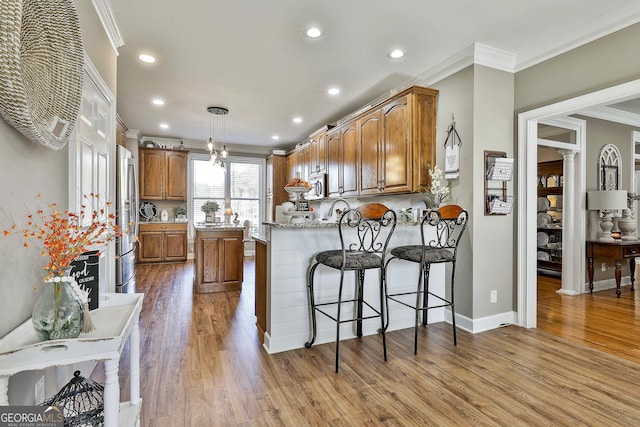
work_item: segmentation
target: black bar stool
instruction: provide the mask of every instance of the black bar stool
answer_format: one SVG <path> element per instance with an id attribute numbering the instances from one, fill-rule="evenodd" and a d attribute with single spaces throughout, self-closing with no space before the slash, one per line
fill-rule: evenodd
<path id="1" fill-rule="evenodd" d="M 387 302 L 386 311 L 389 312 L 388 300 L 394 301 L 415 310 L 414 343 L 414 354 L 417 354 L 418 328 L 420 321 L 420 313 L 422 313 L 422 325 L 427 326 L 427 313 L 430 308 L 451 307 L 454 346 L 457 345 L 454 298 L 455 269 L 459 242 L 468 222 L 468 213 L 459 206 L 455 205 L 442 206 L 439 210 L 429 210 L 421 222 L 421 245 L 412 245 L 402 246 L 391 249 L 391 256 L 387 262 L 387 266 L 392 260 L 397 259 L 421 264 L 416 292 L 406 292 L 391 294 L 387 293 Z M 437 295 L 429 291 L 429 276 L 431 264 L 451 263 L 450 300 L 445 296 Z M 436 305 L 429 306 L 429 295 L 437 300 Z M 415 304 L 411 303 L 407 295 L 415 295 Z M 435 237 L 429 237 L 428 231 L 435 231 Z"/>
<path id="2" fill-rule="evenodd" d="M 396 225 L 396 213 L 380 203 L 371 203 L 343 212 L 339 220 L 338 227 L 341 249 L 325 251 L 316 254 L 309 269 L 307 285 L 312 327 L 310 339 L 304 346 L 310 349 L 315 341 L 317 333 L 316 311 L 336 322 L 336 373 L 338 372 L 340 333 L 341 323 L 356 322 L 356 336 L 362 338 L 362 320 L 380 317 L 382 326 L 379 331 L 382 335 L 384 360 L 387 361 L 385 329 L 384 303 L 385 259 L 387 247 Z M 340 280 L 337 298 L 327 302 L 316 303 L 314 289 L 314 273 L 320 264 L 340 271 Z M 379 269 L 379 311 L 363 299 L 365 271 L 371 269 Z M 355 271 L 355 299 L 342 300 L 344 275 L 346 271 Z M 356 307 L 354 316 L 347 319 L 341 317 L 342 304 L 355 303 Z"/>

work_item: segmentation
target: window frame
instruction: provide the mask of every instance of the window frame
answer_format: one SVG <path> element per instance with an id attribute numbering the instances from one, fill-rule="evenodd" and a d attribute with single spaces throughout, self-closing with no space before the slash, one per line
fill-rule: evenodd
<path id="1" fill-rule="evenodd" d="M 241 156 L 230 156 L 224 160 L 226 173 L 229 173 L 230 167 L 230 163 L 246 163 L 257 164 L 259 167 L 258 175 L 259 177 L 258 188 L 259 218 L 256 226 L 258 230 L 262 230 L 262 222 L 264 221 L 265 209 L 265 179 L 266 159 L 257 157 Z M 195 161 L 209 161 L 210 157 L 209 153 L 192 153 L 189 154 L 189 161 L 188 212 L 188 221 L 195 225 L 194 221 L 195 205 L 194 190 L 195 174 Z M 231 185 L 229 177 L 225 178 L 224 198 L 225 204 L 219 208 L 223 211 L 227 201 L 231 203 Z M 194 227 L 189 227 L 189 238 L 194 240 L 195 236 Z M 232 200 L 253 200 L 255 199 L 235 198 Z"/>

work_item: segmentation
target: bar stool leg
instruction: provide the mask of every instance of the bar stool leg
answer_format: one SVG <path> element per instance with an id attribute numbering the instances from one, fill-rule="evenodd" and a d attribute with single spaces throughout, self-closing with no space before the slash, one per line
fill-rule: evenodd
<path id="1" fill-rule="evenodd" d="M 424 270 L 424 266 L 420 266 L 419 272 L 418 285 L 416 295 L 415 315 L 414 334 L 414 354 L 418 355 L 417 354 L 418 333 L 418 329 L 420 321 L 420 316 L 421 310 L 420 306 L 421 300 L 421 291 L 423 287 Z"/>
<path id="2" fill-rule="evenodd" d="M 380 292 L 380 308 L 381 328 L 378 332 L 382 334 L 383 349 L 384 361 L 387 361 L 386 336 L 385 331 L 385 317 L 384 304 L 386 300 L 385 295 L 385 271 L 381 267 L 379 276 Z"/>
<path id="3" fill-rule="evenodd" d="M 457 346 L 456 323 L 456 319 L 454 301 L 454 290 L 455 268 L 455 262 L 453 262 L 452 265 L 451 288 L 450 286 L 451 292 L 451 310 L 452 320 L 453 334 L 454 346 Z"/>
<path id="4" fill-rule="evenodd" d="M 315 341 L 317 332 L 316 315 L 315 301 L 314 294 L 314 285 L 313 281 L 314 277 L 314 273 L 319 264 L 317 263 L 310 268 L 307 280 L 307 284 L 308 298 L 309 303 L 312 326 L 312 330 L 311 335 L 308 341 L 304 344 L 306 348 L 311 348 L 311 347 Z"/>
<path id="5" fill-rule="evenodd" d="M 428 322 L 429 299 L 430 287 L 430 270 L 431 264 L 426 264 L 425 268 L 424 285 L 425 293 L 424 291 L 423 308 L 424 308 L 422 325 L 426 327 Z"/>
<path id="6" fill-rule="evenodd" d="M 341 311 L 342 293 L 343 287 L 344 271 L 341 271 L 340 276 L 340 281 L 338 297 L 337 306 L 336 329 L 336 365 L 335 372 L 338 373 L 339 371 L 339 353 L 340 343 Z"/>
<path id="7" fill-rule="evenodd" d="M 356 288 L 356 305 L 357 303 L 356 312 L 357 319 L 356 322 L 356 333 L 358 338 L 362 338 L 362 328 L 363 306 L 363 287 L 365 272 L 365 270 L 355 270 Z"/>

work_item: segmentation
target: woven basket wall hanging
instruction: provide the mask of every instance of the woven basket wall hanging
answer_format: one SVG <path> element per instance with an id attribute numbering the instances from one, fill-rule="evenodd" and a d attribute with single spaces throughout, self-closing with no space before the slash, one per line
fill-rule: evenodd
<path id="1" fill-rule="evenodd" d="M 11 125 L 31 140 L 58 151 L 68 142 L 76 121 L 81 102 L 84 55 L 78 15 L 72 0 L 0 0 L 0 115 Z"/>

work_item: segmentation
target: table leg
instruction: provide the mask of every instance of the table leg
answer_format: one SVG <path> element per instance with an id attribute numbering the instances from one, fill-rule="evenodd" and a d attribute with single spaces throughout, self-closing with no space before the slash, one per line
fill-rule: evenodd
<path id="1" fill-rule="evenodd" d="M 631 286 L 630 290 L 632 291 L 636 290 L 634 289 L 635 275 L 635 271 L 636 261 L 633 257 L 629 259 L 630 276 L 631 280 Z"/>
<path id="2" fill-rule="evenodd" d="M 140 345 L 139 320 L 136 321 L 130 335 L 129 340 L 130 362 L 130 401 L 131 405 L 138 405 L 140 401 L 140 382 L 139 367 L 140 353 L 139 349 Z"/>
<path id="3" fill-rule="evenodd" d="M 120 391 L 118 374 L 119 366 L 119 358 L 114 359 L 108 359 L 104 361 L 105 371 L 104 400 L 104 427 L 118 427 L 119 401 L 119 397 Z"/>
<path id="4" fill-rule="evenodd" d="M 589 288 L 591 293 L 593 292 L 594 284 L 593 286 L 594 270 L 594 257 L 592 256 L 588 258 L 588 268 L 589 284 Z"/>
<path id="5" fill-rule="evenodd" d="M 615 262 L 615 271 L 616 289 L 616 293 L 618 298 L 620 298 L 621 292 L 621 279 L 622 275 L 621 270 L 621 262 L 617 260 Z"/>
<path id="6" fill-rule="evenodd" d="M 0 379 L 0 406 L 7 406 L 9 405 L 8 394 L 9 376 L 1 376 Z"/>

